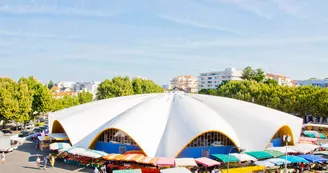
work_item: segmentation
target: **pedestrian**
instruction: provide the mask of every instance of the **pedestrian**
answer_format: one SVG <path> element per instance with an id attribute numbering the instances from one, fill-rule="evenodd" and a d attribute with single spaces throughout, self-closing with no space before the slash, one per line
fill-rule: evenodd
<path id="1" fill-rule="evenodd" d="M 101 167 L 101 171 L 102 173 L 106 173 L 106 165 L 105 164 Z"/>
<path id="2" fill-rule="evenodd" d="M 51 156 L 51 157 L 50 163 L 53 169 L 55 162 L 55 156 Z"/>
<path id="3" fill-rule="evenodd" d="M 48 161 L 47 157 L 44 157 L 43 164 L 44 164 L 44 168 L 42 169 L 46 170 L 46 168 Z"/>
<path id="4" fill-rule="evenodd" d="M 5 162 L 5 154 L 6 153 L 2 152 L 1 159 L 1 163 L 4 164 Z"/>
<path id="5" fill-rule="evenodd" d="M 41 161 L 39 157 L 37 157 L 36 162 L 38 169 L 40 169 L 40 163 Z"/>
<path id="6" fill-rule="evenodd" d="M 95 173 L 99 173 L 99 169 L 98 171 L 97 167 L 95 167 L 94 172 Z"/>

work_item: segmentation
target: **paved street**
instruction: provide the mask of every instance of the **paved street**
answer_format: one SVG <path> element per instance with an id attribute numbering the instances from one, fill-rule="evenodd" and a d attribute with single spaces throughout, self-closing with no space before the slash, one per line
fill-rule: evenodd
<path id="1" fill-rule="evenodd" d="M 43 159 L 43 156 L 48 154 L 48 152 L 42 152 L 38 150 L 35 149 L 35 144 L 34 144 L 30 141 L 26 141 L 25 144 L 19 147 L 18 150 L 6 154 L 6 164 L 0 164 L 0 172 L 3 173 L 30 173 L 43 171 L 44 172 L 62 173 L 75 171 L 73 172 L 91 172 L 93 171 L 89 169 L 79 168 L 73 166 L 67 165 L 61 162 L 57 161 L 55 164 L 55 168 L 48 168 L 45 170 L 41 170 L 37 169 L 35 161 L 38 156 L 41 156 Z"/>

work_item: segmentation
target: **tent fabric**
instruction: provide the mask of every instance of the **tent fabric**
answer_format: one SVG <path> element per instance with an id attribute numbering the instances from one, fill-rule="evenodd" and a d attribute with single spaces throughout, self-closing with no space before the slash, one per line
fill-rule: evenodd
<path id="1" fill-rule="evenodd" d="M 49 114 L 49 125 L 50 133 L 54 133 L 52 126 L 60 124 L 67 134 L 72 145 L 88 148 L 103 131 L 109 129 L 117 129 L 123 132 L 134 140 L 145 154 L 150 157 L 168 157 L 173 158 L 178 157 L 179 153 L 189 142 L 200 134 L 211 131 L 221 132 L 228 135 L 235 146 L 243 146 L 244 149 L 251 151 L 261 150 L 266 147 L 272 136 L 283 126 L 288 126 L 293 134 L 300 134 L 302 126 L 303 119 L 289 114 L 255 104 L 234 99 L 196 94 L 164 93 L 159 93 L 155 94 L 144 94 L 106 99 L 79 105 L 55 112 Z M 299 135 L 294 135 L 293 141 L 298 141 Z M 261 133 L 258 133 L 258 129 L 261 129 Z M 148 136 L 152 137 L 151 141 Z M 243 112 L 243 116 L 239 115 Z M 96 119 L 94 115 L 98 115 Z"/>
<path id="2" fill-rule="evenodd" d="M 142 173 L 141 169 L 131 169 L 129 170 L 113 170 L 113 173 Z"/>
<path id="3" fill-rule="evenodd" d="M 38 136 L 38 140 L 41 141 L 50 141 L 50 140 L 49 136 L 41 135 L 43 136 Z"/>
<path id="4" fill-rule="evenodd" d="M 228 154 L 234 156 L 240 160 L 241 162 L 250 161 L 257 161 L 257 159 L 249 155 L 242 153 L 230 153 L 232 154 Z"/>
<path id="5" fill-rule="evenodd" d="M 285 154 L 281 152 L 276 150 L 266 150 L 264 151 L 276 158 L 284 155 Z"/>
<path id="6" fill-rule="evenodd" d="M 195 159 L 196 163 L 200 164 L 207 167 L 217 166 L 221 165 L 221 163 L 214 160 L 210 159 L 206 157 L 203 157 Z"/>
<path id="7" fill-rule="evenodd" d="M 68 143 L 63 143 L 57 142 L 59 143 L 54 143 L 50 144 L 50 150 L 56 150 L 67 149 L 71 147 L 72 146 Z"/>
<path id="8" fill-rule="evenodd" d="M 144 157 L 139 158 L 136 162 L 138 163 L 145 164 L 155 165 L 158 160 L 158 158 L 155 158 L 143 156 Z"/>
<path id="9" fill-rule="evenodd" d="M 69 139 L 66 133 L 50 133 L 52 134 L 48 134 L 48 136 L 58 141 L 69 140 Z"/>
<path id="10" fill-rule="evenodd" d="M 103 159 L 110 161 L 114 160 L 116 157 L 121 156 L 123 155 L 120 154 L 111 154 L 103 156 Z"/>
<path id="11" fill-rule="evenodd" d="M 320 133 L 319 134 L 320 138 L 323 139 L 327 139 L 327 138 L 324 134 Z"/>
<path id="12" fill-rule="evenodd" d="M 321 147 L 326 148 L 328 148 L 328 144 L 322 144 Z"/>
<path id="13" fill-rule="evenodd" d="M 299 163 L 304 162 L 305 163 L 309 163 L 307 160 L 301 157 L 289 155 L 290 156 L 285 157 L 287 156 L 282 156 L 279 158 L 284 159 L 292 163 Z"/>
<path id="14" fill-rule="evenodd" d="M 263 166 L 247 166 L 249 167 L 233 168 L 232 168 L 228 170 L 226 169 L 222 169 L 221 172 L 224 173 L 248 173 L 262 171 L 266 168 Z"/>
<path id="15" fill-rule="evenodd" d="M 286 154 L 286 146 L 282 146 L 284 147 L 275 147 L 267 148 L 266 151 L 268 150 L 272 150 L 282 152 L 280 153 Z M 287 153 L 298 153 L 298 151 L 293 148 L 295 147 L 289 146 L 287 148 Z"/>
<path id="16" fill-rule="evenodd" d="M 160 170 L 161 173 L 191 173 L 191 171 L 189 171 L 189 170 L 185 168 L 180 167 L 178 168 L 171 168 Z"/>
<path id="17" fill-rule="evenodd" d="M 306 136 L 313 138 L 320 138 L 320 136 L 318 132 L 317 131 L 313 131 L 307 130 L 309 131 L 303 131 L 303 134 Z"/>
<path id="18" fill-rule="evenodd" d="M 298 157 L 301 157 L 311 162 L 327 162 L 328 160 L 328 159 L 318 156 L 312 154 L 309 154 L 305 155 L 298 155 Z"/>
<path id="19" fill-rule="evenodd" d="M 257 159 L 266 159 L 274 157 L 270 154 L 264 151 L 251 151 L 249 152 L 244 152 L 247 154 Z"/>
<path id="20" fill-rule="evenodd" d="M 317 138 L 312 138 L 304 137 L 300 137 L 299 141 L 305 141 L 316 142 L 317 140 Z"/>
<path id="21" fill-rule="evenodd" d="M 139 154 L 126 154 L 128 155 L 124 155 L 126 156 L 124 157 L 120 160 L 127 161 L 132 161 L 136 162 L 136 161 L 144 156 L 145 155 Z"/>
<path id="22" fill-rule="evenodd" d="M 176 158 L 175 161 L 175 166 L 178 167 L 193 167 L 197 166 L 197 165 L 194 159 L 192 158 Z"/>
<path id="23" fill-rule="evenodd" d="M 211 156 L 223 162 L 223 163 L 232 162 L 239 162 L 239 159 L 234 156 L 230 155 L 220 154 L 212 154 Z"/>
<path id="24" fill-rule="evenodd" d="M 274 167 L 275 165 L 275 164 L 266 160 L 262 160 L 264 161 L 256 161 L 255 164 L 261 166 L 270 167 Z"/>
<path id="25" fill-rule="evenodd" d="M 106 155 L 109 155 L 106 153 L 101 151 L 93 150 L 87 150 L 89 149 L 86 150 L 82 152 L 77 154 L 78 155 L 79 155 L 92 158 L 100 158 Z"/>
<path id="26" fill-rule="evenodd" d="M 294 149 L 300 153 L 308 153 L 313 151 L 317 148 L 320 148 L 320 146 L 312 144 L 295 144 L 297 145 L 293 146 Z"/>
<path id="27" fill-rule="evenodd" d="M 292 163 L 284 159 L 278 158 L 274 158 L 266 160 L 276 165 L 277 166 L 285 164 L 287 161 L 287 164 Z"/>
<path id="28" fill-rule="evenodd" d="M 174 166 L 175 165 L 175 161 L 174 158 L 168 158 L 160 157 L 156 163 L 156 165 L 161 166 Z"/>
<path id="29" fill-rule="evenodd" d="M 83 151 L 84 153 L 86 149 L 78 147 L 74 147 L 70 148 L 62 151 L 65 151 L 69 153 L 69 154 L 78 155 L 82 153 Z"/>

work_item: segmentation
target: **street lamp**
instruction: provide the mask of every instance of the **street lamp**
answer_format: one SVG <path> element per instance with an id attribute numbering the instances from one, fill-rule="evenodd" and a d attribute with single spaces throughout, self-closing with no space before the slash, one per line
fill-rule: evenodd
<path id="1" fill-rule="evenodd" d="M 286 144 L 286 155 L 285 164 L 285 168 L 284 172 L 287 173 L 287 163 L 288 149 L 288 142 L 291 142 L 291 137 L 288 135 L 284 135 L 283 138 L 283 140 Z"/>
<path id="2" fill-rule="evenodd" d="M 240 147 L 234 146 L 231 148 L 230 149 L 228 153 L 228 161 L 227 159 L 228 163 L 227 168 L 227 173 L 229 173 L 229 169 L 230 157 L 230 152 L 233 151 L 231 150 L 235 148 L 239 150 L 238 153 L 240 154 L 241 153 L 245 151 L 245 149 L 241 149 Z M 241 160 L 241 158 L 239 154 L 239 160 L 240 162 Z"/>

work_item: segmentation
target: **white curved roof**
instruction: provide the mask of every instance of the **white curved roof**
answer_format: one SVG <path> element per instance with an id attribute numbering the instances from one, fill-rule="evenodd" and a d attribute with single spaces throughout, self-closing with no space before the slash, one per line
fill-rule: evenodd
<path id="1" fill-rule="evenodd" d="M 135 140 L 135 141 L 148 156 L 153 157 L 175 157 L 191 140 L 199 135 L 208 131 L 218 131 L 228 136 L 237 146 L 250 150 L 263 150 L 277 130 L 286 125 L 290 126 L 295 138 L 294 141 L 298 141 L 299 136 L 302 126 L 302 119 L 296 117 L 288 114 L 251 103 L 221 97 L 202 95 L 176 94 L 171 93 L 169 94 L 159 94 L 139 95 L 103 100 L 82 105 L 54 113 L 49 118 L 51 125 L 54 120 L 58 120 L 64 128 L 73 145 L 77 146 L 88 147 L 94 138 L 105 129 L 114 128 L 122 130 Z"/>

